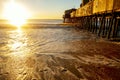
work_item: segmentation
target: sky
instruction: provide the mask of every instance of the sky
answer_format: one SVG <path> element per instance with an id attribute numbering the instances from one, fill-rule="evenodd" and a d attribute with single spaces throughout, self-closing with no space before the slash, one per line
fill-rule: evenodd
<path id="1" fill-rule="evenodd" d="M 61 19 L 63 14 L 65 13 L 63 12 L 67 9 L 74 8 L 78 8 L 80 6 L 81 0 L 14 0 L 15 2 L 21 4 L 28 10 L 31 15 L 29 18 L 34 19 Z M 11 0 L 0 0 L 0 19 L 4 19 L 3 15 L 4 7 L 6 4 L 7 3 L 11 2 L 9 1 Z"/>

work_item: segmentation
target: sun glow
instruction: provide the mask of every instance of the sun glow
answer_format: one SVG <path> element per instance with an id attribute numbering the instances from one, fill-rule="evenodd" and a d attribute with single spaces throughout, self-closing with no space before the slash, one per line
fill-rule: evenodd
<path id="1" fill-rule="evenodd" d="M 24 9 L 26 8 L 21 5 L 17 3 L 13 0 L 11 0 L 9 3 L 5 4 L 4 11 L 3 16 L 4 14 L 5 20 L 6 18 L 9 22 L 11 24 L 19 28 L 26 23 L 26 21 L 30 16 L 29 11 L 28 13 L 27 9 Z"/>

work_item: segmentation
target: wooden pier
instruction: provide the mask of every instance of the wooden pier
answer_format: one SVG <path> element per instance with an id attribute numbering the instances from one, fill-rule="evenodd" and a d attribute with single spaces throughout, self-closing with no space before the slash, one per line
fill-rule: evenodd
<path id="1" fill-rule="evenodd" d="M 87 0 L 87 3 L 85 4 L 84 0 L 83 1 L 82 5 L 83 4 L 85 5 L 80 6 L 80 8 L 72 10 L 71 12 L 69 11 L 70 16 L 69 17 L 65 17 L 64 15 L 63 19 L 64 18 L 64 22 L 71 23 L 76 23 L 80 25 L 78 26 L 89 31 L 96 34 L 100 37 L 106 38 L 110 40 L 120 40 L 120 4 L 119 6 L 120 0 L 91 0 Z M 66 18 L 67 20 L 66 22 L 65 20 Z"/>

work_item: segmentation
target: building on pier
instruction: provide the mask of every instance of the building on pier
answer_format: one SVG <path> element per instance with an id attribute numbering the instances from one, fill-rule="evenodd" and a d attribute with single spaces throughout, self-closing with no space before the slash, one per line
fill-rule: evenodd
<path id="1" fill-rule="evenodd" d="M 68 23 L 71 22 L 71 18 L 70 20 L 71 15 L 70 15 L 73 11 L 77 11 L 76 10 L 75 8 L 71 8 L 73 9 L 66 10 L 64 13 L 63 17 L 64 21 L 62 22 L 66 23 L 64 22 Z"/>
<path id="2" fill-rule="evenodd" d="M 64 16 L 63 18 L 64 18 L 64 22 L 77 23 L 79 23 L 82 28 L 87 29 L 87 30 L 97 34 L 99 36 L 100 36 L 110 39 L 115 39 L 120 38 L 120 4 L 119 6 L 120 0 L 82 0 L 82 2 L 81 6 L 77 9 L 73 11 L 71 11 L 66 15 L 71 15 L 68 17 Z M 68 21 L 65 20 L 67 18 Z"/>

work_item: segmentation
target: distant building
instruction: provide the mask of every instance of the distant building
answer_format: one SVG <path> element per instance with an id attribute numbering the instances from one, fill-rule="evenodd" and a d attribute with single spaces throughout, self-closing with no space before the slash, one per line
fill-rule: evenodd
<path id="1" fill-rule="evenodd" d="M 64 22 L 71 22 L 69 20 L 71 16 L 70 14 L 74 11 L 76 11 L 76 9 L 74 8 L 68 10 L 65 10 L 63 17 L 64 19 Z"/>
<path id="2" fill-rule="evenodd" d="M 75 8 L 71 8 L 73 9 L 65 10 L 65 12 L 63 18 L 70 18 L 70 14 L 72 11 L 76 11 L 76 9 Z"/>

